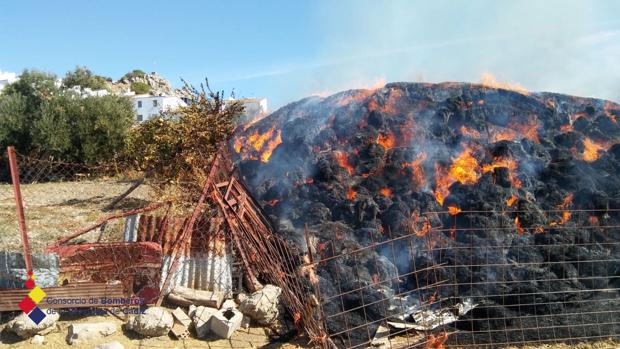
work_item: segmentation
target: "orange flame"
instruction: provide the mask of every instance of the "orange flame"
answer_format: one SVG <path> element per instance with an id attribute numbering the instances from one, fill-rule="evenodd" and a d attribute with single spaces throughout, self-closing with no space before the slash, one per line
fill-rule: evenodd
<path id="1" fill-rule="evenodd" d="M 452 204 L 448 205 L 448 211 L 450 215 L 456 215 L 461 212 L 461 209 L 455 204 Z"/>
<path id="2" fill-rule="evenodd" d="M 266 205 L 271 206 L 275 206 L 279 201 L 280 200 L 274 199 L 272 200 L 266 201 Z"/>
<path id="3" fill-rule="evenodd" d="M 599 157 L 599 151 L 606 150 L 610 147 L 605 144 L 596 142 L 591 140 L 591 139 L 586 137 L 583 142 L 584 146 L 584 150 L 582 154 L 584 161 L 591 162 L 597 160 Z"/>
<path id="4" fill-rule="evenodd" d="M 521 235 L 524 233 L 524 230 L 521 225 L 519 219 L 519 217 L 517 216 L 514 221 L 515 224 L 517 229 L 518 234 Z"/>
<path id="5" fill-rule="evenodd" d="M 460 132 L 462 135 L 467 136 L 474 139 L 478 139 L 481 137 L 480 132 L 474 129 L 466 127 L 467 126 L 461 126 L 460 128 Z"/>
<path id="6" fill-rule="evenodd" d="M 563 200 L 560 204 L 555 207 L 562 210 L 563 208 L 561 220 L 557 221 L 551 221 L 550 226 L 562 225 L 566 223 L 571 219 L 572 215 L 573 214 L 569 211 L 565 210 L 567 208 L 572 204 L 573 198 L 573 193 L 569 193 Z"/>
<path id="7" fill-rule="evenodd" d="M 414 182 L 418 186 L 422 186 L 425 181 L 425 176 L 424 171 L 421 165 L 424 160 L 426 159 L 427 155 L 424 151 L 418 155 L 416 159 L 410 162 L 403 163 L 402 166 L 404 168 L 410 168 L 412 172 L 412 178 Z"/>
<path id="8" fill-rule="evenodd" d="M 499 82 L 492 74 L 488 72 L 484 72 L 480 79 L 480 84 L 481 84 L 487 87 L 499 89 L 504 89 L 509 90 L 520 93 L 525 95 L 529 95 L 529 93 L 524 87 L 517 83 L 507 83 Z"/>
<path id="9" fill-rule="evenodd" d="M 347 199 L 351 201 L 352 201 L 356 198 L 357 194 L 357 191 L 353 190 L 350 186 L 347 192 Z"/>
<path id="10" fill-rule="evenodd" d="M 599 220 L 597 216 L 592 215 L 590 216 L 589 217 L 589 221 L 590 225 L 594 225 L 595 226 L 599 224 Z"/>
<path id="11" fill-rule="evenodd" d="M 538 144 L 541 142 L 538 135 L 538 130 L 539 124 L 537 119 L 528 119 L 527 123 L 522 123 L 514 122 L 509 124 L 509 128 L 510 127 L 515 130 L 525 138 L 530 140 Z"/>
<path id="12" fill-rule="evenodd" d="M 354 171 L 354 167 L 348 162 L 348 156 L 346 153 L 339 151 L 335 151 L 334 154 L 336 160 L 341 168 L 345 169 L 350 174 L 348 175 L 352 175 Z"/>
<path id="13" fill-rule="evenodd" d="M 391 197 L 392 195 L 392 191 L 391 189 L 386 187 L 387 188 L 384 188 L 380 189 L 380 193 L 384 196 L 387 197 Z"/>
<path id="14" fill-rule="evenodd" d="M 429 334 L 427 338 L 427 341 L 424 347 L 424 349 L 442 349 L 444 348 L 444 344 L 447 340 L 449 335 L 446 331 L 436 336 L 433 334 Z"/>
<path id="15" fill-rule="evenodd" d="M 396 142 L 395 136 L 392 132 L 388 132 L 388 134 L 386 135 L 379 134 L 379 135 L 376 141 L 378 145 L 379 143 L 385 149 L 387 150 L 392 148 L 395 146 Z"/>
<path id="16" fill-rule="evenodd" d="M 571 124 L 560 125 L 560 131 L 564 133 L 570 132 L 573 131 L 573 128 Z"/>
<path id="17" fill-rule="evenodd" d="M 482 172 L 485 173 L 492 171 L 496 168 L 504 167 L 509 170 L 509 178 L 513 187 L 515 188 L 519 188 L 523 185 L 517 176 L 515 171 L 518 167 L 518 162 L 510 157 L 495 157 L 493 163 L 482 166 Z"/>
<path id="18" fill-rule="evenodd" d="M 506 202 L 507 206 L 512 207 L 515 202 L 517 201 L 518 197 L 517 195 L 513 194 L 512 193 L 511 197 L 506 200 Z"/>
<path id="19" fill-rule="evenodd" d="M 393 115 L 398 113 L 397 102 L 402 96 L 402 91 L 397 89 L 390 89 L 389 95 L 387 99 L 385 100 L 383 105 L 380 105 L 374 97 L 368 104 L 368 110 L 371 111 L 380 111 L 380 112 Z"/>
<path id="20" fill-rule="evenodd" d="M 267 163 L 268 163 L 269 159 L 270 158 L 272 153 L 277 146 L 282 143 L 281 133 L 279 129 L 277 132 L 277 136 L 273 139 L 268 142 L 267 147 L 263 152 L 262 152 L 260 157 L 262 162 Z"/>
<path id="21" fill-rule="evenodd" d="M 454 161 L 449 171 L 450 177 L 456 181 L 458 181 L 462 184 L 470 185 L 476 183 L 480 176 L 479 171 L 478 173 L 479 167 L 477 160 L 473 157 L 471 149 L 466 148 Z"/>
<path id="22" fill-rule="evenodd" d="M 507 141 L 514 141 L 517 137 L 517 132 L 511 129 L 505 128 L 492 133 L 491 140 L 492 142 Z"/>
<path id="23" fill-rule="evenodd" d="M 258 152 L 261 161 L 267 163 L 273 151 L 278 145 L 282 143 L 281 132 L 279 129 L 274 138 L 275 124 L 266 133 L 259 133 L 257 129 L 249 136 L 247 138 L 243 136 L 239 137 L 234 140 L 234 150 L 238 153 L 243 153 L 242 155 L 243 159 L 257 159 L 257 156 L 249 154 L 251 150 Z"/>

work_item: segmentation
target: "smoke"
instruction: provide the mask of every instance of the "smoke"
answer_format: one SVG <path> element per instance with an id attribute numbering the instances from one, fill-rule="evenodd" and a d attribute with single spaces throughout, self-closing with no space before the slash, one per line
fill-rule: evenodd
<path id="1" fill-rule="evenodd" d="M 471 1 L 465 2 L 443 1 L 426 2 L 418 1 L 352 1 L 324 2 L 318 27 L 323 31 L 322 62 L 311 68 L 312 74 L 304 70 L 303 92 L 307 94 L 319 91 L 321 95 L 346 89 L 372 86 L 377 80 L 396 81 L 480 81 L 484 72 L 491 72 L 499 81 L 520 85 L 532 91 L 549 91 L 616 100 L 620 100 L 620 21 L 614 21 L 613 14 L 620 10 L 620 3 L 599 1 L 502 1 Z M 294 69 L 286 75 L 296 75 Z"/>

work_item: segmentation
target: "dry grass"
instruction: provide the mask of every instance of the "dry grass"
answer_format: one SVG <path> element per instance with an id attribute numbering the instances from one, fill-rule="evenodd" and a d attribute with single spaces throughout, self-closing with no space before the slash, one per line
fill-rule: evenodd
<path id="1" fill-rule="evenodd" d="M 49 243 L 78 229 L 93 223 L 100 217 L 111 213 L 101 210 L 117 196 L 125 191 L 131 184 L 130 182 L 110 180 L 94 181 L 27 184 L 21 186 L 26 216 L 26 222 L 29 233 L 29 239 L 33 252 L 41 252 Z M 0 184 L 0 250 L 7 250 L 20 251 L 22 246 L 16 214 L 12 186 L 5 184 Z M 141 186 L 120 204 L 118 208 L 127 209 L 141 207 L 150 201 L 149 187 Z M 111 230 L 119 229 L 118 227 L 107 227 L 106 234 Z"/>

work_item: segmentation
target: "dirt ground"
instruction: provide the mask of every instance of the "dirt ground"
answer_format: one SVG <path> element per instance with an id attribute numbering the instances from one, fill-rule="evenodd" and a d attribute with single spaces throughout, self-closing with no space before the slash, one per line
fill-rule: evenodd
<path id="1" fill-rule="evenodd" d="M 30 244 L 33 252 L 42 252 L 49 243 L 78 229 L 94 223 L 97 219 L 110 213 L 101 210 L 131 185 L 131 181 L 102 180 L 100 181 L 89 181 L 31 184 L 26 184 L 21 186 Z M 21 240 L 16 215 L 12 186 L 7 184 L 0 184 L 0 250 L 21 251 Z M 149 202 L 149 187 L 141 186 L 122 202 L 118 207 L 127 209 L 141 207 Z M 117 230 L 123 227 L 109 227 L 105 230 Z"/>
<path id="2" fill-rule="evenodd" d="M 251 326 L 247 329 L 237 330 L 229 340 L 210 337 L 204 340 L 193 338 L 178 340 L 168 336 L 149 338 L 141 338 L 133 332 L 123 330 L 122 325 L 124 321 L 112 315 L 104 315 L 102 316 L 91 316 L 75 319 L 60 320 L 58 330 L 45 336 L 45 345 L 52 348 L 68 347 L 78 349 L 90 349 L 99 344 L 118 341 L 127 349 L 138 348 L 165 348 L 169 349 L 178 348 L 206 348 L 215 349 L 224 348 L 228 349 L 235 348 L 281 348 L 286 349 L 305 348 L 303 339 L 287 343 L 270 343 L 269 338 L 265 333 L 265 329 Z M 68 345 L 66 339 L 68 326 L 73 323 L 104 322 L 114 322 L 117 326 L 117 332 L 112 335 L 84 344 Z M 41 345 L 31 344 L 29 340 L 23 340 L 14 335 L 5 333 L 2 334 L 0 347 L 27 349 L 28 348 L 41 348 Z"/>

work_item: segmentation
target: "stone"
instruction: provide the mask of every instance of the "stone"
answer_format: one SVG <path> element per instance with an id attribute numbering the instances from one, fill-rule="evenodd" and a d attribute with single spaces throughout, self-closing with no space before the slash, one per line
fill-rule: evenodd
<path id="1" fill-rule="evenodd" d="M 262 289 L 252 294 L 240 304 L 239 309 L 242 313 L 248 316 L 253 320 L 262 325 L 268 325 L 274 322 L 279 317 L 279 297 L 281 293 L 281 289 L 279 287 L 272 285 L 267 285 Z"/>
<path id="2" fill-rule="evenodd" d="M 60 316 L 58 312 L 55 312 L 50 314 L 46 314 L 46 316 L 39 324 L 35 324 L 25 313 L 22 313 L 8 323 L 7 322 L 6 330 L 13 332 L 22 338 L 28 338 L 37 334 L 44 335 L 53 331 L 56 329 L 56 324 Z"/>
<path id="3" fill-rule="evenodd" d="M 189 306 L 188 313 L 189 317 L 191 318 L 193 317 L 195 313 L 197 308 L 196 306 L 192 304 L 192 305 Z"/>
<path id="4" fill-rule="evenodd" d="M 212 318 L 219 311 L 213 308 L 202 306 L 198 306 L 195 310 L 192 317 L 196 332 L 198 338 L 204 338 L 210 331 L 210 322 Z"/>
<path id="5" fill-rule="evenodd" d="M 129 318 L 126 324 L 126 328 L 147 337 L 153 337 L 162 336 L 168 334 L 174 323 L 174 318 L 165 308 L 159 307 L 150 307 L 144 311 L 144 313 Z"/>
<path id="6" fill-rule="evenodd" d="M 192 321 L 188 315 L 186 314 L 184 310 L 179 307 L 177 307 L 172 313 L 176 321 L 177 321 L 181 324 L 186 327 L 188 327 L 191 325 Z"/>
<path id="7" fill-rule="evenodd" d="M 230 307 L 229 309 L 223 309 L 219 311 L 211 317 L 210 324 L 210 329 L 212 333 L 221 338 L 229 339 L 236 330 L 240 328 L 243 318 L 243 314 L 239 311 Z"/>
<path id="8" fill-rule="evenodd" d="M 85 323 L 73 324 L 69 325 L 68 330 L 68 341 L 71 345 L 80 343 L 84 343 L 92 340 L 108 336 L 116 332 L 116 324 L 109 322 L 102 322 L 98 323 Z"/>
<path id="9" fill-rule="evenodd" d="M 193 289 L 181 286 L 175 286 L 166 298 L 173 303 L 181 306 L 200 305 L 207 306 L 219 309 L 223 301 L 224 296 L 223 293 L 214 291 L 209 291 Z"/>
<path id="10" fill-rule="evenodd" d="M 235 301 L 231 299 L 228 299 L 224 301 L 221 306 L 220 309 L 227 309 L 232 308 L 237 309 L 237 305 Z"/>
<path id="11" fill-rule="evenodd" d="M 31 344 L 40 345 L 44 344 L 45 340 L 45 337 L 41 335 L 34 335 L 30 341 Z"/>
<path id="12" fill-rule="evenodd" d="M 94 349 L 124 349 L 124 347 L 120 342 L 116 341 L 113 341 L 111 342 L 100 344 L 94 347 Z"/>

